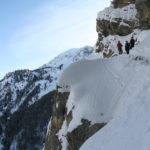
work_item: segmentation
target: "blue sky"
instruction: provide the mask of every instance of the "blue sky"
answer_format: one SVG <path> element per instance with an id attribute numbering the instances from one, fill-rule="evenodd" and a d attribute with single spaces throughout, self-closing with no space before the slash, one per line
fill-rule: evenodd
<path id="1" fill-rule="evenodd" d="M 1 53 L 0 58 L 0 79 L 7 73 L 19 69 L 35 69 L 48 62 L 53 58 L 62 52 L 67 50 L 71 48 L 78 48 L 87 45 L 93 46 L 95 43 L 97 38 L 96 27 L 96 18 L 98 11 L 99 11 L 110 5 L 110 0 L 102 0 L 104 1 L 96 0 L 57 0 L 0 0 L 0 49 Z"/>

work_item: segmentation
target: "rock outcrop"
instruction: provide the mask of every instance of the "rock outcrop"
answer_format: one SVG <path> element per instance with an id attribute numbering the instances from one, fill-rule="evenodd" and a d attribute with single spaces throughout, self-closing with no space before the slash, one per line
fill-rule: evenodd
<path id="1" fill-rule="evenodd" d="M 144 30 L 150 29 L 150 2 L 147 0 L 114 0 L 112 3 L 112 7 L 107 8 L 103 11 L 98 14 L 97 21 L 96 29 L 98 33 L 98 39 L 96 43 L 96 47 L 95 51 L 99 53 L 100 51 L 101 53 L 102 51 L 104 59 L 106 57 L 110 57 L 115 55 L 114 50 L 108 48 L 108 45 L 104 42 L 104 38 L 108 37 L 110 35 L 114 35 L 125 36 L 130 34 L 134 32 L 135 29 L 139 29 Z"/>
<path id="2" fill-rule="evenodd" d="M 137 0 L 136 5 L 136 7 L 138 11 L 137 16 L 139 19 L 139 28 L 143 30 L 145 30 L 150 29 L 150 1 L 148 0 Z"/>
<path id="3" fill-rule="evenodd" d="M 53 106 L 53 114 L 51 119 L 51 123 L 48 130 L 49 130 L 48 133 L 45 144 L 45 150 L 53 149 L 54 150 L 61 150 L 62 146 L 61 145 L 61 141 L 59 139 L 57 134 L 61 128 L 65 119 L 66 111 L 66 105 L 69 95 L 69 93 L 59 93 L 57 89 L 56 97 L 55 98 L 55 102 Z"/>
<path id="4" fill-rule="evenodd" d="M 113 50 L 108 48 L 108 44 L 106 44 L 104 39 L 110 35 L 114 35 L 125 36 L 131 33 L 136 29 L 139 27 L 139 21 L 137 17 L 136 18 L 137 12 L 135 5 L 136 4 L 130 3 L 124 3 L 121 1 L 115 1 L 118 2 L 115 6 L 115 8 L 113 7 L 106 8 L 104 11 L 98 13 L 97 20 L 97 24 L 96 28 L 98 33 L 98 39 L 96 43 L 96 52 L 101 52 L 103 53 L 103 57 L 110 57 L 116 54 L 114 52 Z M 122 7 L 122 4 L 125 4 L 125 7 Z M 129 5 L 126 5 L 127 4 Z"/>
<path id="5" fill-rule="evenodd" d="M 135 0 L 113 0 L 112 3 L 114 8 L 121 8 L 126 6 L 132 3 L 135 3 Z"/>
<path id="6" fill-rule="evenodd" d="M 132 4 L 136 4 L 137 12 L 137 18 L 139 18 L 139 28 L 143 30 L 145 30 L 150 29 L 150 1 L 148 0 L 114 0 L 112 3 L 114 8 L 121 8 L 126 6 L 132 3 Z"/>
<path id="7" fill-rule="evenodd" d="M 50 126 L 49 127 L 44 150 L 51 150 L 49 149 L 56 150 L 62 150 L 62 146 L 63 142 L 61 138 L 60 140 L 59 134 L 58 136 L 60 130 L 64 127 L 64 124 L 66 124 L 66 128 L 68 127 L 72 119 L 72 113 L 71 111 L 68 115 L 67 113 L 67 109 L 66 105 L 70 93 L 68 92 L 61 93 L 58 89 L 56 94 L 55 101 L 55 102 L 53 106 L 53 114 L 51 120 Z M 67 144 L 66 150 L 78 150 L 83 143 L 91 136 L 95 133 L 105 125 L 105 123 L 96 123 L 92 125 L 91 125 L 90 121 L 87 120 L 83 118 L 81 121 L 82 124 L 76 127 L 73 131 L 65 133 L 67 134 L 65 135 L 63 135 L 67 141 L 66 140 Z"/>

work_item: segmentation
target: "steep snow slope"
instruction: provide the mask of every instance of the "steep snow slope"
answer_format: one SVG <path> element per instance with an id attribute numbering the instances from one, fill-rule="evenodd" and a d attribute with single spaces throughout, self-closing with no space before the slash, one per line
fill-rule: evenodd
<path id="1" fill-rule="evenodd" d="M 35 114 L 35 108 L 39 108 L 39 112 L 42 111 L 39 107 L 40 104 L 42 104 L 42 99 L 44 99 L 46 104 L 52 105 L 55 93 L 51 92 L 56 89 L 56 84 L 58 76 L 62 70 L 72 63 L 85 58 L 91 54 L 94 48 L 88 46 L 84 46 L 86 47 L 80 48 L 72 49 L 68 51 L 61 54 L 48 63 L 37 69 L 32 71 L 28 70 L 20 70 L 7 74 L 4 79 L 0 81 L 0 141 L 6 150 L 11 144 L 12 150 L 13 150 L 15 144 L 21 146 L 22 143 L 24 143 L 30 147 L 31 145 L 35 144 L 41 144 L 39 148 L 41 148 L 42 144 L 38 142 L 39 136 L 43 139 L 39 141 L 42 142 L 45 137 L 41 131 L 41 127 L 37 125 L 38 127 L 34 129 L 37 133 L 34 133 L 34 136 L 38 135 L 34 140 L 32 136 L 33 141 L 37 142 L 39 143 L 34 143 L 29 139 L 31 143 L 27 142 L 25 136 L 23 142 L 18 142 L 24 134 L 27 134 L 26 128 L 30 129 L 31 132 L 32 128 L 32 124 L 36 123 L 36 117 L 32 118 Z M 44 104 L 40 108 L 42 108 L 48 123 L 51 113 L 46 116 L 45 112 L 51 112 L 51 110 L 44 110 L 43 107 L 46 109 L 51 109 L 51 105 L 49 108 Z M 30 117 L 26 118 L 26 116 L 20 116 L 23 115 L 29 114 L 30 111 L 34 114 L 30 114 Z M 37 119 L 41 119 L 40 116 L 42 114 L 38 114 Z M 19 117 L 19 122 L 16 126 L 16 121 Z M 34 121 L 27 122 L 28 118 Z M 47 94 L 46 99 L 42 98 L 42 97 Z M 24 124 L 22 118 L 25 119 Z M 46 131 L 45 125 L 43 129 Z M 49 102 L 47 101 L 49 95 Z M 11 132 L 12 129 L 15 132 Z M 43 118 L 43 122 L 41 121 L 43 124 L 44 120 Z M 20 148 L 16 148 L 16 150 L 18 149 Z M 62 65 L 62 67 L 59 66 Z"/>
<path id="2" fill-rule="evenodd" d="M 62 64 L 63 64 L 63 68 L 64 68 L 70 64 L 74 62 L 76 62 L 82 59 L 86 58 L 92 53 L 93 49 L 92 47 L 86 46 L 82 48 L 71 49 L 67 51 L 66 52 L 61 54 L 48 63 L 42 66 L 41 68 L 46 67 L 51 67 L 49 66 L 57 67 Z"/>
<path id="3" fill-rule="evenodd" d="M 6 106 L 2 108 L 0 108 L 0 115 L 2 115 L 3 110 L 10 109 L 11 107 L 11 113 L 15 112 L 19 107 L 24 102 L 31 92 L 35 90 L 36 87 L 38 87 L 36 93 L 28 103 L 28 106 L 32 104 L 37 100 L 50 91 L 55 90 L 57 78 L 60 72 L 67 66 L 72 63 L 85 58 L 91 54 L 93 50 L 93 48 L 87 46 L 82 48 L 76 49 L 72 49 L 66 52 L 61 54 L 48 63 L 37 69 L 32 71 L 28 70 L 21 70 L 10 73 L 5 76 L 3 80 L 0 81 L 0 102 L 3 103 L 7 102 Z M 60 64 L 63 64 L 62 68 L 60 69 Z M 19 97 L 19 101 L 17 98 Z"/>
<path id="4" fill-rule="evenodd" d="M 131 72 L 125 72 L 122 70 L 129 81 L 127 85 L 123 91 L 116 88 L 116 91 L 120 91 L 121 96 L 116 107 L 115 113 L 113 119 L 101 130 L 92 137 L 82 146 L 81 150 L 88 150 L 92 149 L 97 150 L 107 150 L 105 149 L 118 150 L 120 149 L 125 150 L 129 149 L 148 150 L 150 147 L 149 141 L 150 135 L 149 133 L 150 121 L 149 117 L 150 113 L 150 105 L 149 101 L 150 93 L 150 86 L 149 88 L 150 80 L 150 44 L 148 40 L 150 37 L 150 31 L 142 32 L 138 39 L 140 42 L 138 46 L 133 49 L 132 54 L 134 55 L 135 59 L 130 61 L 126 67 L 131 68 Z M 121 64 L 123 61 L 121 58 L 120 60 Z M 135 56 L 140 56 L 136 58 Z"/>
<path id="5" fill-rule="evenodd" d="M 82 146 L 81 150 L 105 150 L 109 149 L 116 150 L 125 150 L 129 149 L 148 150 L 150 147 L 149 141 L 150 135 L 149 133 L 150 121 L 149 117 L 150 113 L 150 105 L 149 101 L 150 93 L 150 86 L 149 88 L 150 80 L 150 47 L 150 42 L 147 40 L 150 39 L 150 30 L 148 31 L 139 31 L 137 38 L 137 45 L 131 51 L 130 56 L 126 55 L 118 56 L 113 58 L 105 59 L 98 59 L 92 58 L 74 63 L 64 70 L 59 79 L 58 85 L 62 88 L 59 88 L 59 92 L 70 92 L 69 98 L 67 102 L 67 115 L 72 111 L 72 119 L 68 126 L 65 119 L 61 129 L 58 134 L 60 141 L 62 141 L 63 150 L 66 150 L 68 142 L 65 136 L 67 133 L 72 131 L 80 125 L 82 119 L 90 120 L 91 124 L 98 123 L 106 123 L 108 124 L 93 136 Z M 124 40 L 128 37 L 119 37 Z"/>
<path id="6" fill-rule="evenodd" d="M 149 133 L 150 125 L 150 121 L 149 117 L 150 113 L 150 105 L 149 101 L 150 93 L 150 56 L 149 58 L 150 45 L 147 41 L 148 40 L 143 40 L 143 42 L 138 47 L 134 49 L 135 53 L 138 53 L 138 55 L 143 55 L 143 51 L 145 56 L 146 57 L 139 57 L 139 59 L 136 57 L 134 61 L 133 59 L 127 67 L 132 69 L 130 73 L 126 72 L 126 78 L 129 78 L 130 80 L 125 88 L 121 94 L 121 96 L 116 107 L 115 113 L 112 120 L 101 130 L 92 137 L 82 146 L 81 150 L 88 150 L 92 149 L 97 150 L 104 150 L 108 149 L 115 150 L 120 150 L 118 149 L 126 150 L 131 149 L 146 150 L 150 149 L 149 138 L 150 140 L 150 131 Z M 150 33 L 149 35 L 149 36 L 145 38 L 150 38 Z M 119 91 L 121 90 L 119 89 L 115 89 Z M 122 59 L 119 61 L 122 62 Z M 133 64 L 132 68 L 131 64 Z"/>

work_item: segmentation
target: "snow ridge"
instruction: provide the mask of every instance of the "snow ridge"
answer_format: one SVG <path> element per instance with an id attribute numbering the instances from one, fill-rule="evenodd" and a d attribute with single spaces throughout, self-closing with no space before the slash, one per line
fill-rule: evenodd
<path id="1" fill-rule="evenodd" d="M 124 55 L 106 59 L 98 59 L 94 56 L 95 57 L 90 56 L 90 59 L 79 61 L 71 65 L 64 70 L 61 74 L 58 81 L 58 85 L 60 86 L 59 92 L 66 92 L 66 88 L 67 86 L 67 92 L 70 92 L 66 107 L 67 107 L 67 114 L 72 113 L 72 119 L 69 125 L 66 125 L 65 120 L 62 127 L 58 134 L 59 138 L 62 142 L 63 148 L 61 149 L 65 150 L 67 146 L 67 140 L 64 136 L 71 132 L 75 129 L 82 124 L 80 120 L 85 119 L 91 121 L 91 125 L 95 123 L 107 123 L 107 125 L 89 139 L 85 143 L 81 148 L 81 150 L 104 150 L 108 149 L 117 150 L 137 149 L 142 150 L 147 150 L 150 146 L 148 139 L 150 138 L 149 129 L 150 121 L 149 117 L 150 111 L 149 99 L 150 95 L 150 90 L 149 85 L 150 81 L 149 77 L 150 73 L 149 65 L 150 67 L 150 42 L 148 42 L 150 35 L 150 30 L 144 31 L 136 30 L 137 34 L 137 43 L 133 49 L 131 50 L 130 55 L 122 54 Z M 130 35 L 129 36 L 117 37 L 125 41 Z"/>

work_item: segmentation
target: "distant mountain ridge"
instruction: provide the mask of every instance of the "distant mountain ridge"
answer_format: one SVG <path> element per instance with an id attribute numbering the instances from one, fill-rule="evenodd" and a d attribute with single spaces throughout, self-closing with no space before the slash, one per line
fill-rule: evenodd
<path id="1" fill-rule="evenodd" d="M 93 52 L 93 48 L 89 46 L 84 46 L 86 47 L 80 48 L 72 49 L 65 52 L 54 58 L 53 60 L 37 69 L 33 70 L 19 70 L 10 73 L 5 76 L 0 82 L 0 150 L 3 149 L 20 150 L 19 146 L 23 148 L 20 149 L 30 149 L 37 150 L 41 148 L 45 138 L 44 133 L 45 135 L 48 122 L 50 118 L 56 88 L 56 84 L 58 76 L 61 72 L 64 69 L 70 64 L 79 60 L 84 59 L 89 56 Z M 27 128 L 28 125 L 32 126 L 32 123 L 27 121 L 29 119 L 37 119 L 34 114 L 35 114 L 35 111 L 34 107 L 36 107 L 39 109 L 42 107 L 41 111 L 36 111 L 37 115 L 43 116 L 38 112 L 42 113 L 42 111 L 47 116 L 41 123 L 41 129 L 38 129 L 40 124 L 35 126 L 37 131 L 33 131 L 33 128 Z M 26 132 L 28 133 L 33 132 L 33 140 L 29 141 L 28 136 L 23 137 Z M 27 117 L 26 115 L 28 111 L 30 111 L 29 115 L 33 116 L 35 117 Z M 44 102 L 45 108 L 42 106 L 39 106 Z M 23 128 L 23 120 L 25 124 Z M 33 125 L 35 125 L 35 121 L 33 121 Z M 22 142 L 18 139 L 22 138 Z M 23 118 L 27 120 L 25 122 Z M 43 118 L 38 118 L 39 120 Z M 10 132 L 13 131 L 15 132 Z"/>

